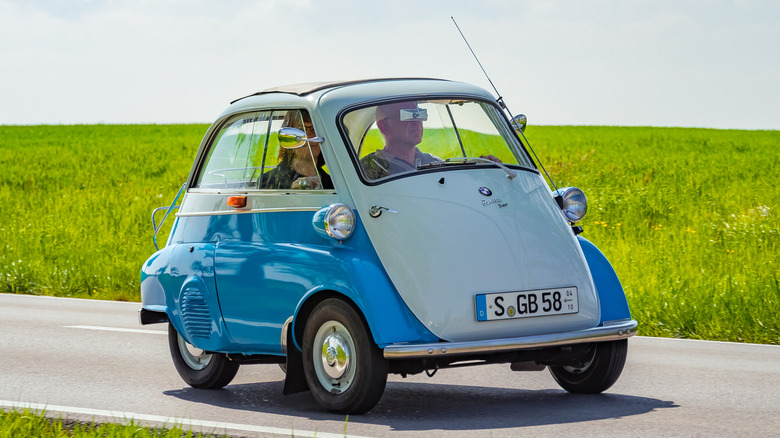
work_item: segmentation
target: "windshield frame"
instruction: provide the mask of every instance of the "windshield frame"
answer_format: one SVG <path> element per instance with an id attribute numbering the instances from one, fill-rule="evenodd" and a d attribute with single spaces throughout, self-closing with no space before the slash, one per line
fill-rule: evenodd
<path id="1" fill-rule="evenodd" d="M 411 101 L 464 100 L 490 106 L 503 121 L 505 128 L 512 133 L 511 140 L 501 135 L 510 150 L 514 153 L 523 155 L 532 168 L 522 164 L 506 163 L 501 163 L 505 167 L 517 170 L 541 174 L 538 166 L 529 152 L 527 146 L 513 128 L 505 113 L 495 101 L 472 95 L 445 93 L 433 93 L 429 94 L 399 95 L 378 99 L 373 99 L 346 106 L 336 114 L 336 124 L 353 166 L 361 182 L 366 185 L 373 186 L 411 176 L 436 172 L 456 171 L 470 168 L 474 169 L 485 168 L 481 166 L 450 165 L 434 166 L 419 169 L 415 172 L 403 172 L 378 179 L 368 179 L 362 170 L 357 149 L 358 145 L 354 145 L 351 140 L 344 121 L 346 115 L 352 112 L 380 105 Z M 365 139 L 366 134 L 376 121 L 367 125 L 365 132 L 361 133 L 361 144 Z M 481 163 L 485 166 L 499 168 L 502 166 L 485 163 Z M 459 134 L 459 129 L 455 131 Z"/>

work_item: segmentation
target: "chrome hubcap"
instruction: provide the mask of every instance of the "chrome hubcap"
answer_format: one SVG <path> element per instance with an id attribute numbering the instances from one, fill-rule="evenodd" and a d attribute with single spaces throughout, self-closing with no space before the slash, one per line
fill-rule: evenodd
<path id="1" fill-rule="evenodd" d="M 350 352 L 348 346 L 342 337 L 337 333 L 332 333 L 326 337 L 322 345 L 322 361 L 325 373 L 333 379 L 337 379 L 343 376 L 349 365 L 350 359 Z"/>
<path id="2" fill-rule="evenodd" d="M 351 386 L 356 374 L 356 365 L 352 357 L 356 351 L 354 341 L 351 335 L 344 325 L 337 321 L 332 320 L 321 325 L 314 338 L 313 345 L 315 353 L 313 359 L 316 376 L 323 388 L 333 394 L 341 394 Z M 319 350 L 319 357 L 316 355 Z"/>

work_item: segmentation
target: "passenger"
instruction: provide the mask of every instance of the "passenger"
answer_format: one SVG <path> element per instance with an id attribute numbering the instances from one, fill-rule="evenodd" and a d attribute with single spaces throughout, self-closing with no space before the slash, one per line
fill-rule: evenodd
<path id="1" fill-rule="evenodd" d="M 377 106 L 376 111 L 376 123 L 385 140 L 385 147 L 367 155 L 360 160 L 362 167 L 367 178 L 376 179 L 401 172 L 416 170 L 421 165 L 443 160 L 431 154 L 421 152 L 417 146 L 422 140 L 423 130 L 424 110 L 419 109 L 415 101 L 403 102 Z M 400 117 L 403 111 L 404 117 Z"/>
<path id="2" fill-rule="evenodd" d="M 319 143 L 306 142 L 306 145 L 294 149 L 280 148 L 278 158 L 278 165 L 273 169 L 263 174 L 261 189 L 333 189 L 333 184 L 330 175 L 324 170 L 325 162 L 322 156 Z M 308 139 L 316 136 L 310 119 L 307 114 L 302 115 L 306 120 L 302 120 L 300 113 L 290 111 L 283 121 L 283 127 L 291 127 L 305 131 Z"/>

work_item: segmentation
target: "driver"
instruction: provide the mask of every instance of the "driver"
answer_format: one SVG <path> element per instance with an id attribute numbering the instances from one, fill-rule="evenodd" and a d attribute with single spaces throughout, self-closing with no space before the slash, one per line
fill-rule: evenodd
<path id="1" fill-rule="evenodd" d="M 377 106 L 376 111 L 376 123 L 385 140 L 384 148 L 367 155 L 360 160 L 365 176 L 370 179 L 376 179 L 397 173 L 415 170 L 421 165 L 442 161 L 439 157 L 426 153 L 421 152 L 417 146 L 421 141 L 423 134 L 423 121 L 428 119 L 426 110 L 420 109 L 415 101 L 408 101 Z"/>

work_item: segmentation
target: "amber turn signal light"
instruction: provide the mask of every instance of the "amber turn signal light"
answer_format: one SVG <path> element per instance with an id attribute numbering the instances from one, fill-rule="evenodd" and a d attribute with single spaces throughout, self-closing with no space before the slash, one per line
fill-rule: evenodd
<path id="1" fill-rule="evenodd" d="M 232 196 L 228 197 L 227 203 L 229 207 L 238 208 L 242 208 L 246 206 L 247 202 L 247 200 L 246 196 Z"/>

